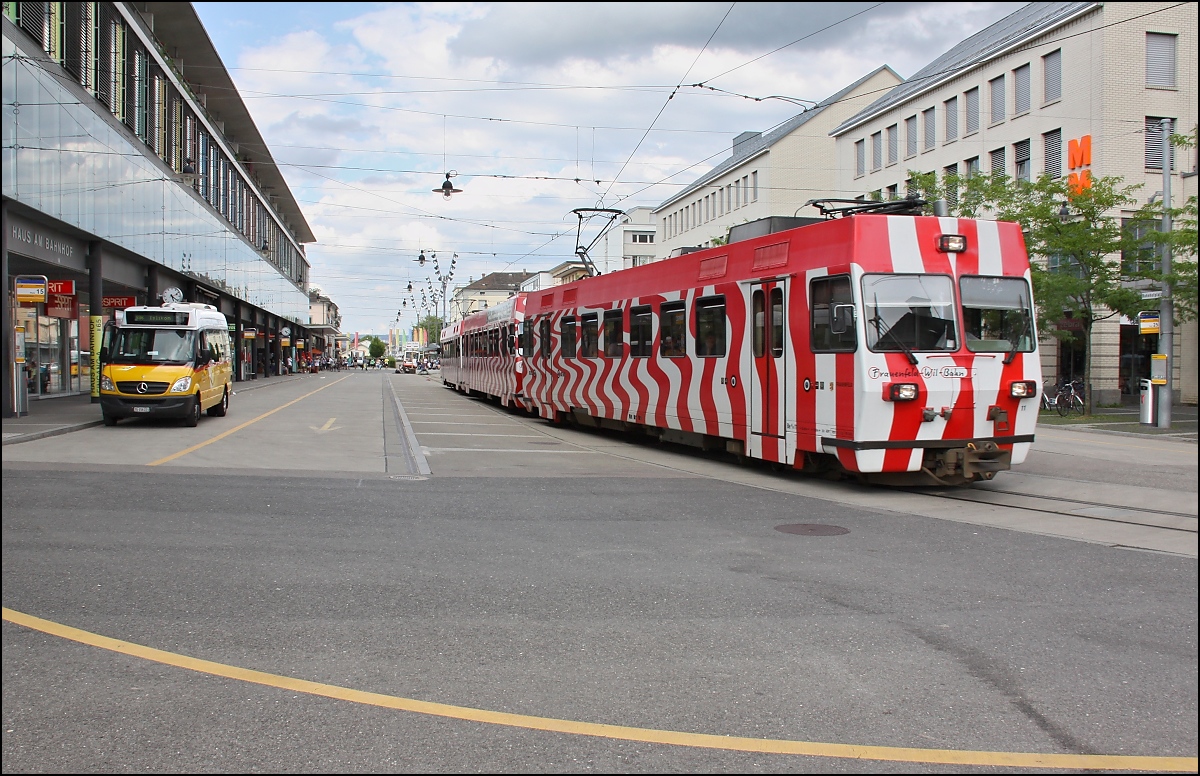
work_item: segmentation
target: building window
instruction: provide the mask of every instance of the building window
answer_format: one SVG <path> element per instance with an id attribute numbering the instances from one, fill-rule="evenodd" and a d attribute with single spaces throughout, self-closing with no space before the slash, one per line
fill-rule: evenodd
<path id="1" fill-rule="evenodd" d="M 1001 175 L 1006 174 L 1005 165 L 1005 148 L 999 148 L 990 152 L 990 161 L 991 167 L 990 171 L 992 175 Z"/>
<path id="2" fill-rule="evenodd" d="M 958 202 L 958 164 L 953 164 L 944 168 L 943 173 L 943 178 L 945 194 L 945 198 L 950 207 L 956 207 Z"/>
<path id="3" fill-rule="evenodd" d="M 911 116 L 905 120 L 906 146 L 906 157 L 911 157 L 916 155 L 918 151 L 918 139 L 917 116 Z"/>
<path id="4" fill-rule="evenodd" d="M 1013 71 L 1014 79 L 1014 115 L 1020 115 L 1029 111 L 1031 105 L 1030 88 L 1030 65 L 1026 64 Z"/>
<path id="5" fill-rule="evenodd" d="M 989 81 L 991 114 L 990 115 L 990 123 L 995 124 L 1005 120 L 1005 109 L 1006 105 L 1005 86 L 1005 78 L 1003 75 Z"/>
<path id="6" fill-rule="evenodd" d="M 1044 144 L 1045 174 L 1054 179 L 1061 177 L 1062 173 L 1062 147 L 1061 130 L 1057 129 L 1043 134 Z"/>
<path id="7" fill-rule="evenodd" d="M 752 201 L 758 202 L 759 197 L 758 174 L 756 170 L 751 173 Z"/>
<path id="8" fill-rule="evenodd" d="M 966 169 L 966 177 L 969 178 L 976 176 L 980 173 L 980 158 L 977 156 L 966 160 L 964 164 Z"/>
<path id="9" fill-rule="evenodd" d="M 887 128 L 887 163 L 890 165 L 898 163 L 899 147 L 899 132 L 898 125 L 893 124 Z"/>
<path id="10" fill-rule="evenodd" d="M 1146 38 L 1146 85 L 1151 87 L 1170 88 L 1176 87 L 1176 48 L 1177 36 L 1173 34 L 1147 33 Z"/>
<path id="11" fill-rule="evenodd" d="M 865 173 L 865 141 L 861 140 L 855 142 L 855 170 L 856 177 L 862 177 Z"/>
<path id="12" fill-rule="evenodd" d="M 1019 180 L 1024 181 L 1030 181 L 1031 177 L 1030 148 L 1030 142 L 1027 138 L 1014 144 L 1015 177 Z"/>
<path id="13" fill-rule="evenodd" d="M 934 108 L 930 108 L 922 112 L 924 123 L 924 151 L 932 150 L 936 145 L 936 117 Z"/>
<path id="14" fill-rule="evenodd" d="M 898 184 L 894 184 L 887 187 L 885 197 L 886 200 L 895 200 L 899 198 L 898 188 L 899 188 Z"/>
<path id="15" fill-rule="evenodd" d="M 1048 103 L 1061 99 L 1061 50 L 1056 50 L 1042 57 L 1044 77 L 1044 102 Z"/>
<path id="16" fill-rule="evenodd" d="M 1158 230 L 1160 225 L 1156 223 L 1148 224 L 1144 222 L 1138 223 L 1131 219 L 1122 218 L 1122 229 L 1130 233 L 1137 241 L 1136 247 L 1122 251 L 1122 269 L 1126 274 L 1137 275 L 1160 268 L 1156 247 L 1154 243 L 1146 239 L 1149 232 Z"/>
<path id="17" fill-rule="evenodd" d="M 965 131 L 965 135 L 969 135 L 978 131 L 980 127 L 980 99 L 978 86 L 969 90 L 964 94 L 965 102 L 965 120 L 966 126 Z"/>
<path id="18" fill-rule="evenodd" d="M 1161 170 L 1163 165 L 1162 117 L 1145 117 L 1145 168 Z M 1172 155 L 1172 169 L 1176 169 L 1174 155 Z"/>
<path id="19" fill-rule="evenodd" d="M 945 142 L 950 142 L 958 138 L 958 100 L 956 96 L 944 102 L 944 110 Z"/>

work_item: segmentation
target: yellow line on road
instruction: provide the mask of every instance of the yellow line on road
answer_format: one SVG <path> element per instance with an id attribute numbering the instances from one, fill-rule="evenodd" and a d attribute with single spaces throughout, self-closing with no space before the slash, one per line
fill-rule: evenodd
<path id="1" fill-rule="evenodd" d="M 251 420 L 245 422 L 210 439 L 171 455 L 157 460 L 147 464 L 147 466 L 157 466 L 179 458 L 231 435 L 236 432 L 273 414 L 338 383 L 348 378 L 348 376 L 334 381 L 265 413 Z"/>
<path id="2" fill-rule="evenodd" d="M 320 430 L 322 431 L 329 430 L 332 425 L 337 418 L 330 418 L 324 426 Z"/>
<path id="3" fill-rule="evenodd" d="M 867 760 L 1027 768 L 1058 768 L 1072 770 L 1111 770 L 1177 772 L 1197 772 L 1197 757 L 1172 757 L 1053 754 L 933 749 L 841 744 L 737 737 L 619 726 L 499 712 L 423 701 L 356 690 L 231 666 L 160 650 L 98 635 L 3 607 L 3 619 L 22 626 L 81 643 L 172 666 L 271 687 L 386 708 L 490 724 L 612 739 L 723 750 Z"/>

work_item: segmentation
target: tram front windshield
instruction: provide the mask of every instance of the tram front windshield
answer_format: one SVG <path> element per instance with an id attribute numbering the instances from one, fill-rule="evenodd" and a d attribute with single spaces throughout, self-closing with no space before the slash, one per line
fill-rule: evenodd
<path id="1" fill-rule="evenodd" d="M 110 351 L 109 362 L 120 364 L 187 364 L 195 358 L 195 331 L 182 329 L 122 328 L 115 333 Z"/>
<path id="2" fill-rule="evenodd" d="M 867 274 L 862 279 L 867 344 L 870 349 L 877 352 L 952 351 L 957 349 L 957 342 L 952 278 L 945 275 L 908 274 L 900 275 Z"/>
<path id="3" fill-rule="evenodd" d="M 1033 313 L 1030 305 L 1031 295 L 1027 282 L 1021 278 L 967 276 L 960 279 L 965 341 L 968 350 L 974 352 L 1032 352 L 1035 344 L 1032 325 Z"/>

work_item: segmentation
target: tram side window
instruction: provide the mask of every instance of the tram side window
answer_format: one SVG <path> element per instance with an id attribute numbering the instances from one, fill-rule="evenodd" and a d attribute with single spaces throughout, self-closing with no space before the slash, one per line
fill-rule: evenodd
<path id="1" fill-rule="evenodd" d="M 696 304 L 696 345 L 697 355 L 703 357 L 722 357 L 726 355 L 726 312 L 724 295 L 699 299 Z"/>
<path id="2" fill-rule="evenodd" d="M 541 357 L 547 359 L 551 357 L 552 350 L 551 333 L 551 323 L 549 318 L 543 318 L 539 323 L 540 353 Z"/>
<path id="3" fill-rule="evenodd" d="M 854 312 L 851 281 L 847 275 L 814 279 L 810 285 L 811 323 L 811 349 L 815 352 L 853 352 L 857 346 L 854 322 Z"/>
<path id="4" fill-rule="evenodd" d="M 521 351 L 519 355 L 528 357 L 532 356 L 533 334 L 533 326 L 531 321 L 526 320 L 521 323 L 522 328 L 521 333 Z"/>
<path id="5" fill-rule="evenodd" d="M 630 312 L 630 354 L 634 357 L 648 357 L 652 354 L 653 346 L 652 323 L 652 308 L 647 305 L 632 308 Z"/>
<path id="6" fill-rule="evenodd" d="M 598 315 L 594 313 L 582 315 L 582 332 L 580 358 L 594 358 L 598 356 Z"/>
<path id="7" fill-rule="evenodd" d="M 560 328 L 560 332 L 562 348 L 562 354 L 564 358 L 576 358 L 577 348 L 576 319 L 572 316 L 562 318 Z"/>
<path id="8" fill-rule="evenodd" d="M 623 319 L 623 311 L 619 309 L 604 311 L 604 356 L 620 358 L 623 353 L 622 345 L 624 340 L 622 327 Z"/>
<path id="9" fill-rule="evenodd" d="M 683 302 L 663 303 L 660 308 L 660 355 L 664 357 L 673 358 L 686 356 L 686 324 L 685 307 Z"/>

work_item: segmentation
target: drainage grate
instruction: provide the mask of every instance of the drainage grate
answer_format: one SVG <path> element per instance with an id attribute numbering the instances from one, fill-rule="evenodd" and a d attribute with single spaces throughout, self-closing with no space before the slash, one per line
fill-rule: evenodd
<path id="1" fill-rule="evenodd" d="M 397 480 L 420 481 L 428 479 L 428 477 L 420 475 L 391 475 L 389 478 L 393 480 Z"/>
<path id="2" fill-rule="evenodd" d="M 831 536 L 847 534 L 850 532 L 847 528 L 831 525 L 819 524 L 790 524 L 786 525 L 775 526 L 775 530 L 785 533 L 797 535 L 814 536 Z"/>

